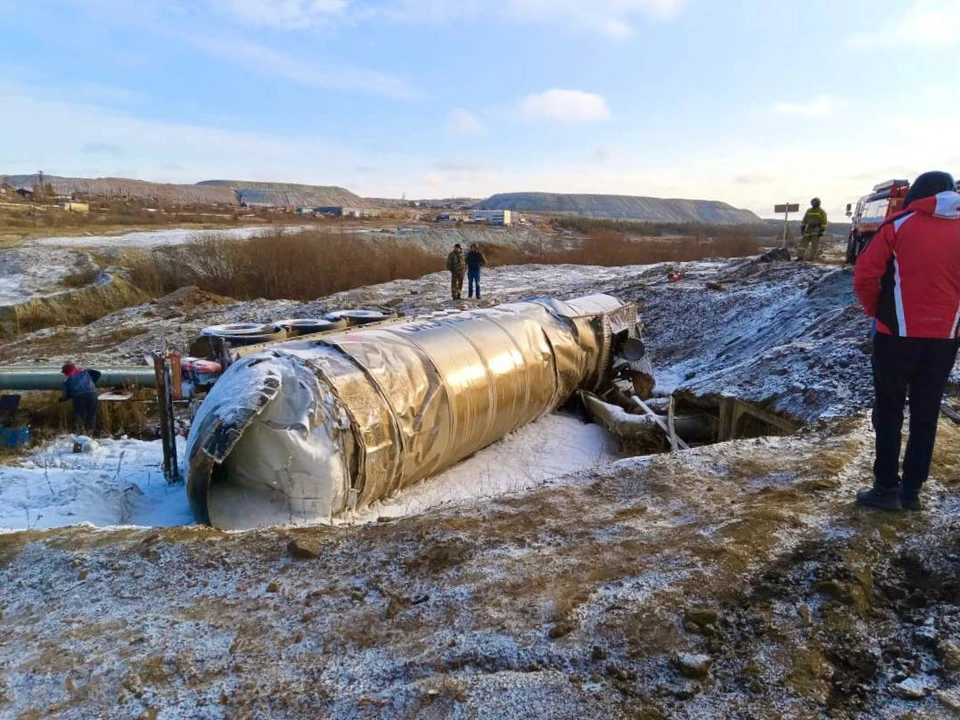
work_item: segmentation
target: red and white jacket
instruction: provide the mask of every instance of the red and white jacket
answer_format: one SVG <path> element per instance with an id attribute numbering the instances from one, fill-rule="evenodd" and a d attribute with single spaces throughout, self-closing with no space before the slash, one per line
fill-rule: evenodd
<path id="1" fill-rule="evenodd" d="M 876 319 L 878 332 L 903 337 L 950 339 L 960 337 L 960 194 L 952 190 L 912 202 L 907 210 L 887 220 L 857 259 L 854 284 L 856 293 L 867 314 Z"/>

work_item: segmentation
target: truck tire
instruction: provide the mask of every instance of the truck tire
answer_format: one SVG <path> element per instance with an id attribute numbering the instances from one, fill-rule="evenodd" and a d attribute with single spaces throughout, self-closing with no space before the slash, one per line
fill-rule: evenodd
<path id="1" fill-rule="evenodd" d="M 289 337 L 296 337 L 318 333 L 338 330 L 346 328 L 348 324 L 345 319 L 336 321 L 322 318 L 305 318 L 303 319 L 288 319 L 277 321 L 275 324 L 280 326 L 286 330 Z"/>
<path id="2" fill-rule="evenodd" d="M 356 309 L 357 310 L 345 310 L 328 313 L 325 317 L 329 320 L 337 321 L 346 320 L 349 327 L 353 327 L 365 325 L 373 323 L 381 322 L 389 317 L 387 314 L 380 311 Z"/>
<path id="3" fill-rule="evenodd" d="M 287 331 L 278 325 L 274 324 L 235 323 L 206 327 L 201 332 L 201 336 L 218 337 L 228 342 L 231 346 L 238 347 L 279 341 L 287 338 Z"/>

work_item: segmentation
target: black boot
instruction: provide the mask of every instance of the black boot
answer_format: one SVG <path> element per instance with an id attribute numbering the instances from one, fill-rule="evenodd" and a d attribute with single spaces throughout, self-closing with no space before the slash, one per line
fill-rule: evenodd
<path id="1" fill-rule="evenodd" d="M 856 499 L 856 505 L 890 511 L 900 510 L 901 506 L 900 491 L 899 487 L 889 488 L 882 488 L 873 487 L 861 489 L 857 494 Z"/>
<path id="2" fill-rule="evenodd" d="M 919 497 L 919 491 L 905 486 L 901 489 L 900 502 L 903 509 L 916 512 L 922 510 L 922 506 Z"/>

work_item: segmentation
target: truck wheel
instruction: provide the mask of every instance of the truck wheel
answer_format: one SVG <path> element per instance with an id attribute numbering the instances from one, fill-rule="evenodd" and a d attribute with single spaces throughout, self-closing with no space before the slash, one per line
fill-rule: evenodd
<path id="1" fill-rule="evenodd" d="M 383 321 L 389 317 L 387 314 L 379 311 L 357 309 L 359 310 L 345 310 L 328 313 L 325 317 L 329 320 L 339 321 L 340 320 L 346 320 L 349 327 L 360 326 Z"/>
<path id="2" fill-rule="evenodd" d="M 226 341 L 231 345 L 235 347 L 252 345 L 283 340 L 287 338 L 287 331 L 277 324 L 235 323 L 206 327 L 201 332 L 201 336 L 218 337 Z"/>
<path id="3" fill-rule="evenodd" d="M 320 318 L 313 318 L 309 319 L 289 319 L 277 321 L 275 324 L 280 326 L 286 330 L 289 337 L 298 337 L 304 335 L 333 331 L 346 328 L 348 324 L 346 320 L 341 320 L 337 321 Z"/>

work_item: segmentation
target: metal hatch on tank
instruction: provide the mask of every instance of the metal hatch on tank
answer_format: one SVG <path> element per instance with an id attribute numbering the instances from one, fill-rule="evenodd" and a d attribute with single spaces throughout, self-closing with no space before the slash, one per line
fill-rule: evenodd
<path id="1" fill-rule="evenodd" d="M 608 295 L 594 295 L 566 301 L 543 298 L 399 324 L 345 331 L 316 340 L 283 342 L 232 364 L 197 411 L 188 442 L 189 475 L 188 494 L 196 520 L 226 529 L 322 521 L 382 499 L 442 471 L 565 403 L 578 389 L 596 390 L 610 382 L 614 355 L 627 339 L 636 336 L 636 307 Z"/>

